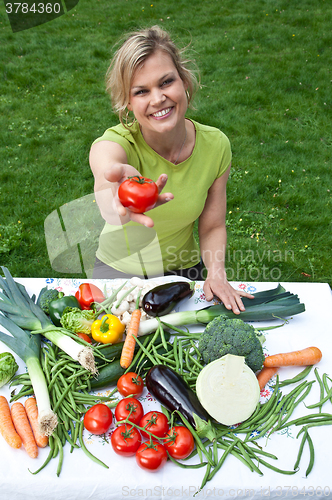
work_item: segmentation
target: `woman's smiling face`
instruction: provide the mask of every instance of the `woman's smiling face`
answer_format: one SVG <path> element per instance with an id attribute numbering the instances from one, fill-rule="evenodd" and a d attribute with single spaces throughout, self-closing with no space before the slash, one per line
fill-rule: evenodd
<path id="1" fill-rule="evenodd" d="M 165 52 L 158 50 L 146 59 L 144 63 L 135 71 L 130 90 L 130 101 L 127 108 L 134 113 L 135 117 L 140 124 L 143 134 L 149 131 L 163 133 L 173 130 L 175 126 L 184 119 L 187 108 L 187 104 L 186 85 L 181 79 L 175 66 L 170 56 Z"/>

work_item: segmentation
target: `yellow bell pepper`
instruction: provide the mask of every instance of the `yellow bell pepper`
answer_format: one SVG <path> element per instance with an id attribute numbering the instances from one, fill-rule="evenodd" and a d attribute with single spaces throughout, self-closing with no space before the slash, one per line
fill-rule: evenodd
<path id="1" fill-rule="evenodd" d="M 98 342 L 106 344 L 107 343 L 115 343 L 121 340 L 123 334 L 125 330 L 125 325 L 121 322 L 117 316 L 111 314 L 107 314 L 102 316 L 102 318 L 94 321 L 91 326 L 91 334 L 93 339 Z"/>

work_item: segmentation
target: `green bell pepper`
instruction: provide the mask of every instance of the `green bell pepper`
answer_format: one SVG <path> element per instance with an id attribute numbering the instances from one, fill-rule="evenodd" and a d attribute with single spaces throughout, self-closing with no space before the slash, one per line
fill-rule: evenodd
<path id="1" fill-rule="evenodd" d="M 62 298 L 56 299 L 50 302 L 49 307 L 49 315 L 52 321 L 55 326 L 61 327 L 60 319 L 64 311 L 67 307 L 73 308 L 77 308 L 81 309 L 79 302 L 75 296 L 63 296 Z"/>

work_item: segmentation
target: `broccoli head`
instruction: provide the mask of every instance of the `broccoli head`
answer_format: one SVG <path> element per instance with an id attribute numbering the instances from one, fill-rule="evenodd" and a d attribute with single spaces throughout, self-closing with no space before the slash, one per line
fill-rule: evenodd
<path id="1" fill-rule="evenodd" d="M 230 319 L 222 315 L 213 319 L 206 327 L 199 340 L 198 348 L 205 363 L 209 363 L 227 354 L 231 354 L 245 357 L 246 364 L 255 372 L 261 369 L 264 361 L 264 356 L 261 341 L 254 327 L 246 323 L 239 318 Z"/>
<path id="2" fill-rule="evenodd" d="M 40 292 L 40 293 L 37 300 L 37 305 L 47 314 L 49 314 L 49 306 L 50 302 L 57 299 L 62 297 L 65 294 L 55 289 L 47 289 L 47 287 L 44 287 Z"/>

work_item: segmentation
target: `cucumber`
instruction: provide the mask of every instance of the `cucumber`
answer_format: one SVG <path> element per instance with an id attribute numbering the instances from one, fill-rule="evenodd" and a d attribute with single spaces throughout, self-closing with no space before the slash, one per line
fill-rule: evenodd
<path id="1" fill-rule="evenodd" d="M 119 378 L 124 374 L 126 370 L 121 367 L 119 359 L 114 359 L 110 363 L 100 369 L 96 378 L 91 378 L 91 390 L 95 390 L 104 388 L 108 386 L 116 385 Z M 140 364 L 140 368 L 145 371 L 149 369 L 153 366 L 151 360 L 147 358 Z M 161 338 L 158 336 L 155 343 L 158 353 L 163 354 L 166 352 L 161 342 Z M 168 341 L 170 337 L 170 332 L 164 332 L 165 339 Z M 121 352 L 117 357 L 113 354 L 118 351 L 112 351 L 113 355 L 114 356 L 110 356 L 110 359 L 115 358 L 120 358 Z M 143 339 L 147 337 L 152 338 L 154 334 L 148 334 L 150 335 L 139 337 Z M 109 348 L 114 347 L 118 345 L 124 343 L 119 343 L 112 346 L 108 346 Z M 136 366 L 133 366 L 131 370 L 135 371 Z M 137 344 L 137 350 L 139 347 Z"/>

